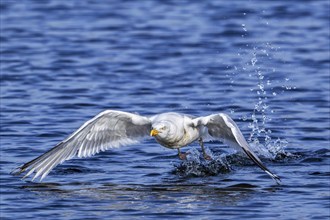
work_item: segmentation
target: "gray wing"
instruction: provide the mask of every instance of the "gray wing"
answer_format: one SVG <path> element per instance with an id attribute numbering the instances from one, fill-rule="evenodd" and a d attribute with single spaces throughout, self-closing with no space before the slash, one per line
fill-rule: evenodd
<path id="1" fill-rule="evenodd" d="M 108 110 L 103 112 L 102 112 L 90 120 L 85 123 L 76 131 L 67 138 L 45 153 L 33 160 L 16 169 L 13 173 L 16 174 L 20 174 L 26 171 L 30 171 L 22 178 L 24 178 L 35 172 L 33 180 L 39 176 L 41 176 L 40 181 L 47 176 L 52 169 L 59 164 L 76 156 L 80 157 L 88 157 L 105 150 L 135 143 L 137 143 L 141 138 L 149 135 L 151 128 L 151 122 L 148 118 L 133 114 L 119 111 Z"/>
<path id="2" fill-rule="evenodd" d="M 280 179 L 277 175 L 273 174 L 269 169 L 265 167 L 259 158 L 251 149 L 235 122 L 227 115 L 223 113 L 218 114 L 214 114 L 209 116 L 204 117 L 200 117 L 193 120 L 195 126 L 205 126 L 207 129 L 209 135 L 214 138 L 222 141 L 232 147 L 240 151 L 244 151 L 249 158 L 257 165 L 269 175 L 279 184 Z"/>

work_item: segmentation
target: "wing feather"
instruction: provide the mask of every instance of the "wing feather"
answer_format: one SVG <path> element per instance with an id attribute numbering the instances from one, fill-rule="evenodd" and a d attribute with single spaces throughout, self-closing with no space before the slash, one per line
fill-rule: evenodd
<path id="1" fill-rule="evenodd" d="M 269 175 L 279 184 L 280 179 L 277 175 L 273 174 L 268 168 L 266 168 L 259 158 L 251 149 L 235 122 L 227 115 L 223 113 L 219 114 L 214 114 L 209 116 L 196 118 L 194 121 L 195 126 L 204 126 L 208 129 L 208 134 L 214 138 L 222 141 L 232 147 L 240 151 L 242 151 L 257 165 L 264 171 Z"/>
<path id="2" fill-rule="evenodd" d="M 86 122 L 76 131 L 67 138 L 45 153 L 16 169 L 12 174 L 20 174 L 28 171 L 24 178 L 34 173 L 35 173 L 33 180 L 41 175 L 41 180 L 44 179 L 53 168 L 67 160 L 71 159 L 76 156 L 79 157 L 89 157 L 95 154 L 109 149 L 131 144 L 136 143 L 142 138 L 149 135 L 151 128 L 151 122 L 148 118 L 134 114 L 118 111 L 109 110 L 102 112 L 90 120 Z"/>

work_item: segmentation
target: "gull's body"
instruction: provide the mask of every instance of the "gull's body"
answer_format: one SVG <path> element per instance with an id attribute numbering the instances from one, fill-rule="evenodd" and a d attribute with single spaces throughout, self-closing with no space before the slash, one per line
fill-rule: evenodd
<path id="1" fill-rule="evenodd" d="M 281 179 L 268 170 L 250 148 L 238 127 L 232 119 L 227 115 L 222 113 L 210 115 L 205 117 L 199 117 L 195 118 L 190 116 L 172 112 L 160 114 L 150 117 L 146 117 L 135 114 L 125 112 L 110 110 L 106 110 L 85 123 L 76 131 L 49 151 L 18 168 L 14 173 L 19 174 L 28 171 L 24 178 L 35 172 L 34 179 L 41 175 L 41 180 L 46 177 L 51 170 L 59 164 L 76 156 L 81 157 L 88 157 L 105 150 L 135 143 L 149 135 L 154 136 L 158 143 L 165 147 L 178 150 L 179 157 L 184 160 L 185 154 L 180 153 L 180 148 L 188 145 L 193 142 L 198 140 L 202 148 L 203 154 L 206 159 L 211 159 L 205 152 L 203 144 L 203 138 L 208 137 L 215 139 L 220 140 L 239 151 L 247 153 L 246 155 L 277 182 Z"/>
<path id="2" fill-rule="evenodd" d="M 191 126 L 193 123 L 193 119 L 188 116 L 179 114 L 177 113 L 172 112 L 160 114 L 150 118 L 152 123 L 152 127 L 156 129 L 161 134 L 155 135 L 155 138 L 162 146 L 173 149 L 178 149 L 184 146 L 188 145 L 196 140 L 201 137 L 201 130 L 196 126 Z M 165 126 L 169 130 L 167 135 L 162 135 L 163 132 L 161 128 Z"/>

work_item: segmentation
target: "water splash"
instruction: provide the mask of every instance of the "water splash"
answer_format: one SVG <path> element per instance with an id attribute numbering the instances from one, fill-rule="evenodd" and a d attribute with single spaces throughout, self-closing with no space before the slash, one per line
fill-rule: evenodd
<path id="1" fill-rule="evenodd" d="M 212 158 L 212 160 L 205 160 L 202 155 L 197 149 L 193 148 L 187 151 L 187 160 L 182 161 L 178 164 L 174 164 L 175 169 L 173 171 L 174 174 L 179 175 L 183 177 L 196 177 L 215 176 L 221 174 L 225 174 L 229 173 L 233 171 L 238 167 L 250 165 L 254 165 L 254 162 L 243 154 L 231 153 L 225 152 L 227 153 L 214 153 L 206 147 L 207 152 Z M 281 154 L 278 153 L 278 148 L 273 149 L 277 156 L 278 160 L 286 159 L 291 157 L 284 152 Z M 280 145 L 275 145 L 281 149 Z"/>
<path id="2" fill-rule="evenodd" d="M 272 130 L 268 128 L 268 124 L 272 119 L 272 115 L 275 111 L 271 107 L 271 102 L 274 97 L 278 96 L 278 92 L 274 90 L 275 86 L 270 77 L 270 75 L 276 73 L 276 69 L 271 67 L 265 68 L 262 62 L 266 58 L 271 59 L 270 53 L 267 51 L 270 50 L 271 51 L 277 49 L 268 43 L 263 47 L 259 48 L 254 46 L 253 50 L 252 57 L 250 61 L 251 64 L 249 69 L 252 73 L 249 74 L 249 78 L 250 77 L 256 78 L 257 84 L 256 88 L 249 89 L 256 95 L 257 99 L 252 113 L 250 117 L 251 122 L 249 123 L 249 127 L 251 130 L 250 135 L 248 141 L 255 152 L 267 158 L 276 158 L 278 154 L 282 154 L 286 152 L 284 150 L 288 143 L 287 140 L 278 137 L 274 138 L 272 136 Z M 292 87 L 283 85 L 282 88 L 288 89 L 292 89 Z M 288 82 L 290 78 L 286 78 L 281 81 Z M 246 115 L 243 119 L 244 120 L 250 119 Z"/>
<path id="3" fill-rule="evenodd" d="M 184 161 L 177 165 L 175 165 L 175 169 L 173 172 L 182 176 L 194 176 L 198 177 L 205 176 L 215 176 L 215 175 L 228 173 L 232 170 L 230 164 L 226 159 L 227 154 L 222 154 L 218 156 L 215 156 L 212 151 L 208 148 L 207 147 L 205 148 L 207 155 L 211 156 L 212 160 L 208 160 L 202 159 L 202 155 L 201 154 L 197 149 L 193 148 L 188 151 L 187 152 L 187 160 Z"/>
<path id="4" fill-rule="evenodd" d="M 296 89 L 296 87 L 291 85 L 291 81 L 289 77 L 284 77 L 281 79 L 276 73 L 276 68 L 273 66 L 268 66 L 269 60 L 273 60 L 276 53 L 279 48 L 269 43 L 255 43 L 254 47 L 250 44 L 246 44 L 246 48 L 243 48 L 239 51 L 238 56 L 246 61 L 243 61 L 244 65 L 241 67 L 234 66 L 232 75 L 230 77 L 232 87 L 234 87 L 235 80 L 232 80 L 237 76 L 243 74 L 247 74 L 249 78 L 256 81 L 256 86 L 250 89 L 250 90 L 256 98 L 252 113 L 250 113 L 241 117 L 242 121 L 250 121 L 249 126 L 251 130 L 248 141 L 255 152 L 267 158 L 275 158 L 278 153 L 283 153 L 289 141 L 274 136 L 271 129 L 269 129 L 269 125 L 276 110 L 272 109 L 272 100 L 278 99 L 288 90 Z M 233 115 L 236 109 L 231 109 L 230 111 Z M 242 24 L 242 28 L 246 31 L 245 24 Z"/>

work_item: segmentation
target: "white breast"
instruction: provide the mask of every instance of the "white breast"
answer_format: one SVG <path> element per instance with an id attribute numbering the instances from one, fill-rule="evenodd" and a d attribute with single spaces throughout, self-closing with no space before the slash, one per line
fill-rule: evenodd
<path id="1" fill-rule="evenodd" d="M 191 118 L 187 116 L 176 113 L 165 113 L 153 118 L 153 123 L 158 123 L 162 121 L 166 121 L 166 122 L 171 124 L 171 128 L 168 135 L 166 137 L 156 136 L 156 140 L 162 145 L 168 148 L 176 149 L 187 145 L 195 141 L 199 138 L 199 132 L 197 128 L 190 126 L 193 124 Z"/>

